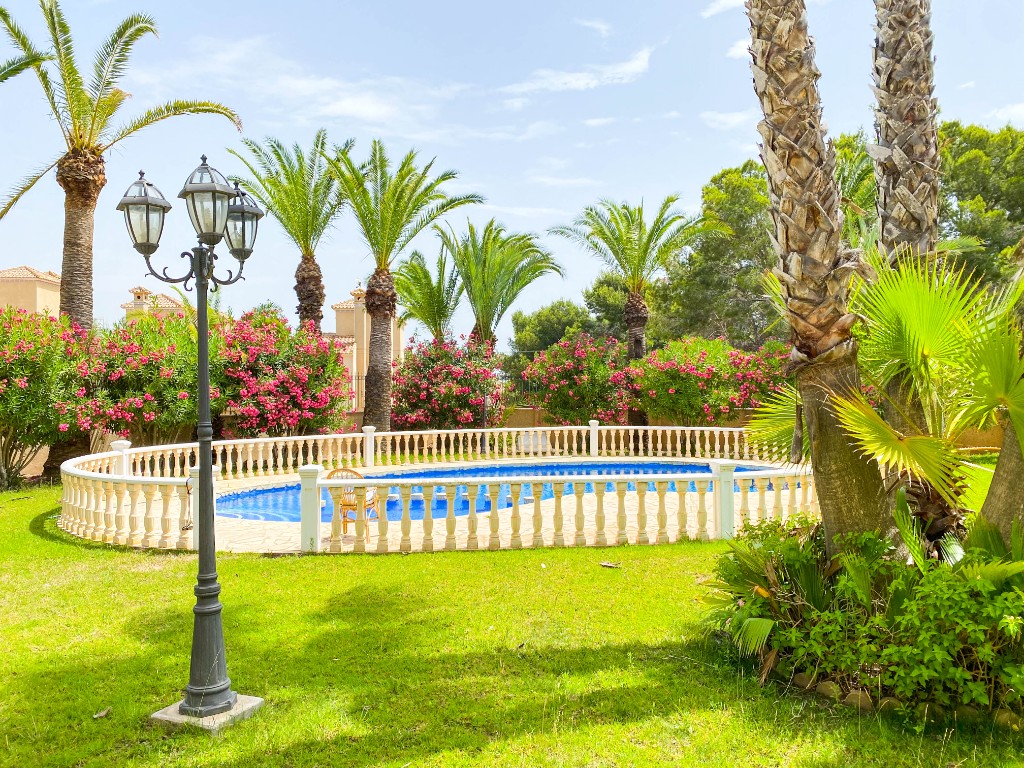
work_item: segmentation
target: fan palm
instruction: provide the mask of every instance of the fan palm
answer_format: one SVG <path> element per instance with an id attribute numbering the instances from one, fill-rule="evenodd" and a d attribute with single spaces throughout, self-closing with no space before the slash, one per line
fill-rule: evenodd
<path id="1" fill-rule="evenodd" d="M 817 84 L 820 74 L 815 65 L 813 43 L 808 33 L 804 0 L 748 0 L 747 13 L 750 21 L 753 82 L 765 119 L 757 126 L 763 140 L 762 157 L 767 172 L 779 265 L 776 269 L 792 334 L 791 364 L 800 391 L 827 546 L 832 554 L 839 534 L 881 529 L 888 516 L 887 499 L 877 464 L 860 456 L 840 429 L 829 392 L 851 395 L 861 391 L 856 346 L 851 330 L 857 318 L 847 307 L 850 278 L 859 262 L 841 248 L 843 221 L 840 192 L 835 176 L 835 150 L 826 136 Z"/>
<path id="2" fill-rule="evenodd" d="M 448 212 L 463 205 L 482 202 L 483 198 L 476 194 L 449 196 L 441 188 L 458 176 L 455 170 L 447 170 L 431 177 L 433 159 L 421 168 L 416 165 L 417 153 L 411 150 L 394 168 L 381 141 L 374 139 L 368 160 L 359 166 L 345 153 L 326 159 L 352 209 L 374 261 L 375 269 L 367 284 L 365 301 L 371 324 L 365 391 L 364 423 L 385 432 L 391 428 L 391 369 L 392 323 L 397 307 L 397 295 L 390 267 L 415 236 Z"/>
<path id="3" fill-rule="evenodd" d="M 637 206 L 605 200 L 586 208 L 571 226 L 554 227 L 550 232 L 568 239 L 605 262 L 612 271 L 624 279 L 628 293 L 624 309 L 629 359 L 641 359 L 646 353 L 645 331 L 649 316 L 645 295 L 655 276 L 673 259 L 708 235 L 727 231 L 724 225 L 706 220 L 700 216 L 688 217 L 673 208 L 679 197 L 671 194 L 663 200 L 650 222 L 646 220 L 643 202 Z"/>
<path id="4" fill-rule="evenodd" d="M 455 267 L 449 268 L 446 252 L 443 248 L 438 253 L 434 273 L 429 267 L 422 253 L 415 251 L 394 272 L 394 280 L 400 303 L 405 309 L 401 319 L 405 321 L 413 319 L 421 323 L 436 341 L 442 341 L 450 335 L 453 316 L 461 300 L 464 290 Z"/>
<path id="5" fill-rule="evenodd" d="M 92 77 L 88 83 L 75 55 L 71 31 L 57 0 L 39 0 L 52 50 L 52 68 L 40 60 L 48 57 L 29 38 L 7 9 L 0 6 L 0 24 L 23 57 L 37 60 L 33 67 L 49 108 L 63 136 L 66 151 L 49 164 L 22 180 L 0 208 L 0 219 L 49 171 L 56 167 L 56 180 L 65 192 L 65 217 L 60 310 L 85 327 L 91 327 L 93 311 L 93 231 L 96 202 L 106 182 L 103 154 L 114 145 L 148 127 L 167 118 L 191 114 L 217 114 L 228 118 L 240 129 L 240 118 L 228 107 L 209 101 L 176 100 L 159 105 L 124 123 L 115 126 L 114 118 L 131 95 L 117 86 L 127 70 L 132 50 L 138 41 L 157 30 L 154 20 L 146 14 L 133 14 L 121 21 L 95 54 Z"/>
<path id="6" fill-rule="evenodd" d="M 480 341 L 493 342 L 497 325 L 523 291 L 536 280 L 548 274 L 563 274 L 560 266 L 547 251 L 540 246 L 535 235 L 523 233 L 509 233 L 492 218 L 481 231 L 469 222 L 467 232 L 460 237 L 451 230 L 446 231 L 439 227 L 434 227 L 442 241 L 443 250 L 450 254 L 455 268 L 460 277 L 474 315 L 473 335 Z"/>
<path id="7" fill-rule="evenodd" d="M 299 250 L 299 263 L 295 273 L 295 290 L 298 300 L 297 312 L 301 323 L 313 322 L 320 329 L 325 295 L 322 273 L 316 258 L 316 250 L 322 237 L 342 210 L 345 198 L 335 176 L 327 172 L 325 157 L 327 146 L 327 133 L 322 129 L 316 134 L 308 154 L 297 143 L 290 149 L 276 138 L 267 138 L 263 144 L 249 139 L 242 140 L 249 153 L 249 158 L 233 150 L 228 150 L 244 163 L 252 178 L 234 178 L 244 189 L 258 199 L 277 221 Z M 332 148 L 336 154 L 347 153 L 353 144 L 351 140 L 343 146 Z"/>

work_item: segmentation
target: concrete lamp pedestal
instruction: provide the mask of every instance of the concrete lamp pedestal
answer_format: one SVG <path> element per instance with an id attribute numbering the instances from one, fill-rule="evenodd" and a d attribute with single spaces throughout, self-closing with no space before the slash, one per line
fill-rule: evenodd
<path id="1" fill-rule="evenodd" d="M 179 710 L 181 701 L 169 706 L 151 715 L 151 720 L 172 729 L 187 725 L 195 726 L 215 734 L 232 724 L 249 718 L 265 703 L 262 698 L 238 694 L 235 704 L 228 710 L 221 713 L 200 718 L 181 714 Z"/>

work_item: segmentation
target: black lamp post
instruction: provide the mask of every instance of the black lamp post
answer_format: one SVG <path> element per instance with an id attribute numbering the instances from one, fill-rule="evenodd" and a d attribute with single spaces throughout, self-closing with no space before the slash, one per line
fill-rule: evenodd
<path id="1" fill-rule="evenodd" d="M 172 206 L 143 173 L 129 188 L 116 208 L 123 213 L 135 249 L 143 255 L 150 274 L 166 283 L 184 283 L 185 290 L 191 290 L 189 282 L 194 280 L 197 295 L 199 487 L 197 491 L 199 561 L 189 682 L 177 711 L 183 716 L 200 718 L 220 714 L 232 709 L 238 697 L 232 689 L 227 673 L 219 585 L 216 568 L 213 501 L 212 423 L 210 409 L 208 315 L 207 300 L 211 282 L 214 290 L 241 280 L 245 261 L 251 254 L 262 212 L 248 195 L 210 166 L 203 155 L 202 163 L 189 177 L 179 195 L 184 201 L 200 244 L 181 255 L 189 264 L 189 271 L 181 277 L 170 276 L 165 268 L 158 273 L 149 260 L 158 248 L 166 214 Z M 237 273 L 229 270 L 224 278 L 215 275 L 215 246 L 226 238 L 229 251 L 238 263 Z"/>

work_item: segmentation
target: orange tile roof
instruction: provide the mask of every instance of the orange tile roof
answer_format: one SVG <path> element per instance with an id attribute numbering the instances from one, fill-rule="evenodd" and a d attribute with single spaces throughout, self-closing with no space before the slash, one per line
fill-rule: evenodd
<path id="1" fill-rule="evenodd" d="M 184 308 L 183 303 L 176 298 L 161 293 L 147 295 L 142 305 L 148 309 L 154 308 L 162 310 L 180 310 Z M 141 306 L 133 300 L 124 304 L 120 305 L 122 309 L 131 309 Z"/>
<path id="2" fill-rule="evenodd" d="M 44 272 L 28 266 L 19 266 L 7 269 L 0 270 L 0 281 L 36 280 L 50 284 L 59 285 L 61 280 L 59 274 L 51 271 Z"/>

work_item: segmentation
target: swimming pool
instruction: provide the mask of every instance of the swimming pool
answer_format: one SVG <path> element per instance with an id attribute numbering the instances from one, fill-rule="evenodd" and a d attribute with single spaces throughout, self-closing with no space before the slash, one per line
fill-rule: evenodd
<path id="1" fill-rule="evenodd" d="M 574 461 L 570 463 L 511 463 L 417 470 L 397 469 L 381 475 L 373 475 L 373 480 L 394 478 L 431 480 L 425 485 L 434 487 L 435 493 L 431 507 L 431 518 L 445 518 L 451 500 L 455 516 L 468 515 L 473 493 L 459 479 L 495 479 L 500 483 L 497 504 L 499 510 L 511 507 L 513 502 L 509 483 L 500 482 L 504 478 L 549 478 L 588 475 L 631 477 L 639 475 L 680 474 L 712 475 L 708 463 L 669 461 L 611 462 L 605 461 Z M 216 503 L 217 515 L 228 518 L 282 522 L 298 522 L 300 518 L 300 485 L 293 484 L 269 488 L 248 490 L 219 496 Z M 422 497 L 423 486 L 414 486 L 409 518 L 420 521 L 424 517 L 425 503 Z M 402 509 L 397 487 L 392 486 L 386 506 L 388 520 L 397 521 L 401 519 Z M 329 491 L 324 488 L 321 495 L 323 501 L 322 522 L 330 522 L 332 512 Z M 477 495 L 475 510 L 480 513 L 491 511 L 491 499 L 481 491 Z M 525 483 L 520 496 L 520 504 L 533 504 L 532 489 Z M 544 482 L 541 500 L 553 498 L 555 490 L 552 482 Z M 444 486 L 456 485 L 456 496 L 450 500 L 443 495 Z M 763 467 L 737 466 L 736 473 L 756 471 Z M 584 493 L 594 493 L 594 483 L 586 482 Z M 566 494 L 574 494 L 573 483 L 567 483 Z M 668 491 L 674 493 L 677 489 L 674 481 L 670 481 Z M 695 484 L 691 480 L 685 490 L 696 491 Z M 648 482 L 648 491 L 655 492 L 654 482 Z M 628 490 L 635 490 L 635 483 L 629 481 Z M 606 492 L 614 487 L 609 481 Z"/>

